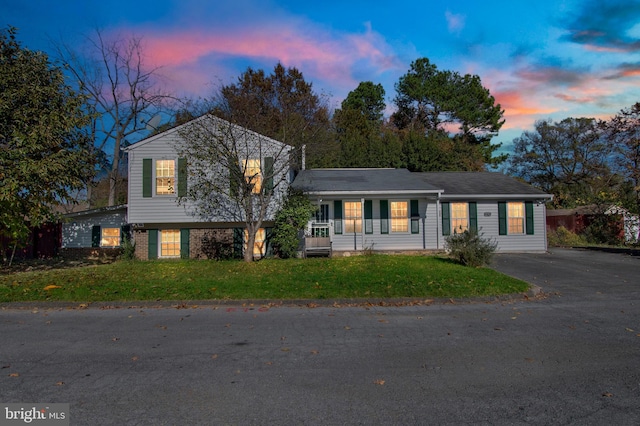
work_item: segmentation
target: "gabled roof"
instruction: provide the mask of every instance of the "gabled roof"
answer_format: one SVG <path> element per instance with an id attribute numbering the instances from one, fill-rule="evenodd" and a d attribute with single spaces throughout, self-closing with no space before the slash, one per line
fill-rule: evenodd
<path id="1" fill-rule="evenodd" d="M 440 189 L 423 181 L 418 174 L 412 173 L 405 169 L 370 169 L 351 168 L 347 169 L 312 169 L 300 171 L 291 186 L 310 194 L 334 193 L 343 194 L 369 194 L 394 192 L 399 193 L 439 193 Z"/>
<path id="2" fill-rule="evenodd" d="M 480 196 L 483 198 L 495 197 L 504 198 L 512 198 L 517 197 L 547 199 L 551 199 L 552 196 L 541 191 L 526 183 L 521 182 L 514 178 L 497 172 L 425 172 L 421 173 L 415 173 L 422 176 L 425 182 L 443 189 L 443 197 L 467 196 L 471 195 Z"/>
<path id="3" fill-rule="evenodd" d="M 279 141 L 268 137 L 238 125 L 229 122 L 223 119 L 210 114 L 205 114 L 201 116 L 180 125 L 171 128 L 163 132 L 151 136 L 134 143 L 122 149 L 125 152 L 131 151 L 152 142 L 156 140 L 181 131 L 182 129 L 199 121 L 210 120 L 215 123 L 221 128 L 222 126 L 229 127 L 235 131 L 240 131 L 246 134 L 251 135 L 262 140 L 266 140 L 271 143 L 278 144 L 285 146 L 289 145 Z"/>

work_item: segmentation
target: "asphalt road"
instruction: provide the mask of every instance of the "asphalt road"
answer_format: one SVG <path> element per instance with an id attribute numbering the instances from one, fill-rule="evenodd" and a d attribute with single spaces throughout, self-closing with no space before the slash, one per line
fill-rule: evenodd
<path id="1" fill-rule="evenodd" d="M 616 254 L 558 249 L 549 255 L 497 255 L 495 268 L 542 286 L 544 297 L 527 300 L 519 297 L 509 301 L 458 303 L 437 302 L 430 305 L 389 307 L 341 307 L 185 306 L 171 308 L 133 307 L 73 309 L 0 308 L 0 402 L 70 402 L 71 425 L 376 424 L 639 425 L 640 417 L 640 258 Z"/>

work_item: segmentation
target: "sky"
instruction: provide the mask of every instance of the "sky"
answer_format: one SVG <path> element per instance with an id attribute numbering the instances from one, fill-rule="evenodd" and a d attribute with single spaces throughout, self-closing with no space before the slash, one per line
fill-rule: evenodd
<path id="1" fill-rule="evenodd" d="M 343 99 L 364 80 L 382 84 L 386 91 L 387 113 L 392 112 L 396 83 L 416 59 L 426 57 L 440 69 L 477 75 L 504 110 L 505 123 L 494 142 L 500 142 L 507 153 L 513 140 L 541 119 L 561 120 L 568 117 L 590 117 L 606 119 L 640 101 L 640 0 L 482 0 L 437 1 L 433 0 L 380 1 L 376 0 L 324 0 L 320 1 L 232 0 L 4 0 L 0 5 L 0 27 L 18 27 L 18 39 L 26 48 L 53 53 L 53 42 L 62 40 L 73 47 L 81 45 L 97 28 L 110 37 L 142 37 L 146 64 L 160 68 L 165 87 L 180 96 L 207 97 L 221 84 L 231 84 L 249 67 L 270 73 L 278 62 L 299 69 L 317 93 L 327 95 L 331 107 L 338 108 Z"/>

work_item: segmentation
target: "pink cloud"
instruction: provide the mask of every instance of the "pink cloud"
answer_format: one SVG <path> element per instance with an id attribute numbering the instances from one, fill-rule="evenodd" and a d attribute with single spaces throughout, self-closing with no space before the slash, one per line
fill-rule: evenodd
<path id="1" fill-rule="evenodd" d="M 200 29 L 186 31 L 162 32 L 150 31 L 144 35 L 145 51 L 149 65 L 162 67 L 165 73 L 170 75 L 179 89 L 193 92 L 196 85 L 210 80 L 211 70 L 206 64 L 214 58 L 245 58 L 255 61 L 271 60 L 275 66 L 276 61 L 300 69 L 309 81 L 317 80 L 330 81 L 332 86 L 355 88 L 358 82 L 354 76 L 354 68 L 364 66 L 373 69 L 379 74 L 392 69 L 403 69 L 404 67 L 392 53 L 385 40 L 368 25 L 363 33 L 353 34 L 336 34 L 312 28 L 301 29 L 299 25 L 280 26 L 276 29 L 272 26 L 256 28 L 215 29 L 211 31 Z M 234 71 L 237 75 L 244 70 Z"/>

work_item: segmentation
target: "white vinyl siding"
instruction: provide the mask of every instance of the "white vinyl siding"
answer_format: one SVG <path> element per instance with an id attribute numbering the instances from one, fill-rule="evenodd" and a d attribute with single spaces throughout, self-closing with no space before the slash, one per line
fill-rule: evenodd
<path id="1" fill-rule="evenodd" d="M 153 188 L 152 197 L 143 197 L 143 159 L 153 159 L 154 177 L 153 183 L 155 187 L 155 161 L 160 160 L 169 160 L 176 161 L 178 155 L 175 148 L 181 143 L 177 128 L 156 136 L 150 140 L 141 142 L 140 146 L 132 145 L 128 150 L 129 168 L 128 187 L 129 222 L 133 224 L 161 224 L 178 223 L 185 224 L 203 222 L 238 222 L 238 216 L 224 211 L 215 211 L 215 216 L 205 219 L 197 215 L 192 201 L 179 204 L 176 194 L 158 196 Z M 280 144 L 274 140 L 271 144 L 263 143 L 261 155 L 265 158 L 271 156 L 275 158 L 274 170 L 285 169 L 284 162 L 289 160 L 289 155 L 280 151 Z M 278 204 L 285 196 L 288 186 L 285 176 L 289 170 L 284 170 L 280 176 L 275 176 L 273 182 L 285 181 L 277 187 L 273 198 L 273 202 L 268 211 L 266 220 L 273 220 Z"/>
<path id="2" fill-rule="evenodd" d="M 423 236 L 428 247 L 434 249 L 436 245 L 436 233 L 423 235 L 422 218 L 420 222 L 420 233 L 411 235 L 409 228 L 408 210 L 403 221 L 407 222 L 407 232 L 397 232 L 381 233 L 380 198 L 372 198 L 372 234 L 364 233 L 362 227 L 354 234 L 351 228 L 348 234 L 345 230 L 347 223 L 345 202 L 342 203 L 343 207 L 343 234 L 334 234 L 334 222 L 335 216 L 333 200 L 323 199 L 323 203 L 329 203 L 329 224 L 333 251 L 347 251 L 362 250 L 366 248 L 373 248 L 373 250 L 421 250 L 423 246 Z M 391 231 L 391 208 L 393 202 L 403 202 L 407 204 L 407 210 L 410 206 L 409 200 L 385 196 L 384 200 L 388 200 L 388 217 L 389 231 Z M 432 205 L 427 206 L 427 200 L 423 198 L 419 200 L 419 210 L 422 217 L 427 209 L 427 220 L 430 213 L 435 214 L 435 199 Z M 357 204 L 362 206 L 361 201 Z"/>

